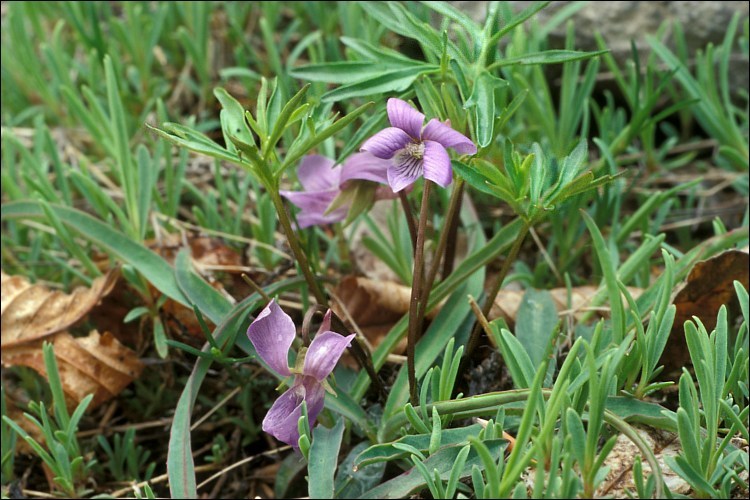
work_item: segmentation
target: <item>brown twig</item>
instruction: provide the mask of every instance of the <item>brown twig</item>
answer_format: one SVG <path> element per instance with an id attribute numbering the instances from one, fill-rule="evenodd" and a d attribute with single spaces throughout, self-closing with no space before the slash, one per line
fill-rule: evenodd
<path id="1" fill-rule="evenodd" d="M 401 190 L 398 194 L 402 205 L 407 222 L 408 227 L 411 238 L 413 251 L 416 252 L 417 242 L 417 229 L 412 210 L 411 205 L 406 194 L 405 190 Z"/>

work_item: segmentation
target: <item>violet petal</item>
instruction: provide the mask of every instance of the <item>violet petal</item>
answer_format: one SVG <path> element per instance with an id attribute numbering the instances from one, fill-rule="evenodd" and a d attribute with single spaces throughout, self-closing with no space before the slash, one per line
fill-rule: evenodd
<path id="1" fill-rule="evenodd" d="M 402 129 L 414 139 L 419 139 L 424 121 L 425 115 L 419 112 L 405 101 L 397 98 L 390 98 L 387 102 L 387 113 L 392 126 Z"/>
<path id="2" fill-rule="evenodd" d="M 394 127 L 389 127 L 382 130 L 371 137 L 361 146 L 361 151 L 368 151 L 378 158 L 385 159 L 390 159 L 398 151 L 403 148 L 412 141 L 411 137 L 402 129 Z"/>
<path id="3" fill-rule="evenodd" d="M 323 381 L 333 370 L 344 351 L 350 344 L 351 340 L 355 335 L 355 333 L 345 337 L 337 333 L 330 331 L 326 331 L 317 334 L 309 346 L 304 362 L 303 371 L 304 375 L 313 377 L 319 381 Z"/>
<path id="4" fill-rule="evenodd" d="M 423 173 L 423 162 L 422 158 L 415 156 L 404 150 L 396 155 L 393 160 L 393 164 L 389 168 L 387 172 L 389 184 L 393 192 L 397 193 L 403 189 L 413 184 Z"/>
<path id="5" fill-rule="evenodd" d="M 327 214 L 328 208 L 340 192 L 338 189 L 328 191 L 313 192 L 280 191 L 280 194 L 289 200 L 293 204 L 301 209 L 297 215 L 297 221 L 301 229 L 314 225 L 328 224 L 338 222 L 345 219 L 348 207 L 341 207 Z"/>
<path id="6" fill-rule="evenodd" d="M 298 421 L 302 414 L 301 410 L 301 406 L 306 394 L 306 388 L 301 384 L 296 383 L 277 399 L 271 407 L 265 417 L 262 423 L 262 429 L 273 436 L 277 439 L 297 449 L 299 437 Z M 308 418 L 312 424 L 312 421 L 309 417 L 309 409 L 308 412 Z"/>
<path id="7" fill-rule="evenodd" d="M 314 377 L 302 377 L 302 382 L 305 388 L 305 401 L 307 406 L 308 420 L 311 430 L 315 423 L 318 415 L 322 410 L 324 406 L 326 390 Z"/>
<path id="8" fill-rule="evenodd" d="M 325 191 L 339 187 L 341 172 L 341 167 L 335 167 L 335 162 L 329 158 L 319 155 L 308 155 L 302 159 L 297 171 L 298 178 L 305 191 Z"/>
<path id="9" fill-rule="evenodd" d="M 288 353 L 296 333 L 296 328 L 291 318 L 276 304 L 275 300 L 271 300 L 267 306 L 262 310 L 248 328 L 247 333 L 259 356 L 268 366 L 282 376 L 287 376 L 291 374 L 288 364 Z"/>
<path id="10" fill-rule="evenodd" d="M 342 184 L 348 180 L 354 179 L 367 180 L 385 184 L 387 183 L 387 170 L 390 165 L 390 161 L 379 158 L 368 152 L 362 152 L 351 155 L 345 162 L 342 168 L 341 177 L 340 181 Z"/>
<path id="11" fill-rule="evenodd" d="M 438 142 L 428 140 L 423 143 L 425 147 L 424 152 L 423 163 L 424 177 L 434 182 L 442 187 L 448 186 L 452 180 L 452 170 L 450 158 L 445 148 Z"/>
<path id="12" fill-rule="evenodd" d="M 422 133 L 422 138 L 426 140 L 430 140 L 438 142 L 445 148 L 452 148 L 460 154 L 474 154 L 478 151 L 476 145 L 467 137 L 453 129 L 449 126 L 436 119 L 431 119 L 425 127 Z"/>
<path id="13" fill-rule="evenodd" d="M 319 334 L 331 330 L 331 323 L 332 313 L 331 309 L 328 309 L 324 316 L 323 320 L 319 328 L 317 333 Z"/>

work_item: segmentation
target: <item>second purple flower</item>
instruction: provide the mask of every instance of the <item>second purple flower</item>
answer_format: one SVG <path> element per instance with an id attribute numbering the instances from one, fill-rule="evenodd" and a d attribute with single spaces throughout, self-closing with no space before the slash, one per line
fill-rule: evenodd
<path id="1" fill-rule="evenodd" d="M 331 310 L 327 312 L 318 332 L 308 348 L 300 350 L 296 367 L 290 368 L 288 364 L 288 354 L 296 334 L 296 328 L 291 318 L 272 300 L 258 315 L 247 330 L 247 335 L 254 346 L 259 357 L 273 370 L 283 377 L 295 376 L 290 388 L 276 400 L 269 410 L 262 423 L 263 430 L 283 442 L 297 449 L 299 438 L 298 422 L 302 414 L 302 402 L 306 403 L 309 423 L 312 428 L 318 415 L 323 408 L 326 390 L 330 388 L 326 381 L 355 334 L 344 336 L 330 330 L 331 318 Z"/>
<path id="2" fill-rule="evenodd" d="M 371 181 L 382 184 L 387 184 L 387 171 L 389 163 L 369 153 L 357 153 L 350 156 L 343 165 L 336 165 L 334 161 L 326 157 L 318 155 L 308 155 L 301 161 L 297 174 L 304 191 L 280 191 L 281 195 L 301 209 L 297 217 L 300 228 L 305 228 L 313 225 L 328 224 L 345 220 L 349 206 L 345 205 L 329 211 L 332 202 L 346 189 L 351 181 L 358 180 Z M 386 199 L 396 197 L 389 187 L 383 186 L 377 189 L 374 199 Z"/>

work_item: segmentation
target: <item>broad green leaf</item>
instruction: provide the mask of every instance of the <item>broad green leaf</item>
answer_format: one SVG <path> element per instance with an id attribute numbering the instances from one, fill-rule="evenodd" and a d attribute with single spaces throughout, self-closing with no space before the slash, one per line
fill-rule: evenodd
<path id="1" fill-rule="evenodd" d="M 652 403 L 628 397 L 616 396 L 609 396 L 606 401 L 606 409 L 614 414 L 630 423 L 637 423 L 675 432 L 677 428 L 675 421 L 670 415 L 675 414 L 657 403 Z"/>
<path id="2" fill-rule="evenodd" d="M 308 461 L 308 489 L 310 498 L 330 499 L 334 498 L 334 477 L 338 462 L 338 457 L 344 430 L 344 420 L 339 418 L 333 428 L 329 429 L 321 425 L 316 426 L 313 430 L 313 438 Z"/>
<path id="3" fill-rule="evenodd" d="M 370 465 L 372 466 L 357 468 L 354 464 L 355 458 L 368 448 L 369 443 L 365 441 L 355 446 L 341 463 L 338 470 L 335 483 L 338 498 L 358 498 L 366 492 L 375 487 L 382 482 L 383 475 L 387 464 L 386 462 L 381 462 Z"/>
<path id="4" fill-rule="evenodd" d="M 239 142 L 247 147 L 255 145 L 254 139 L 245 118 L 245 109 L 240 103 L 223 88 L 219 87 L 214 89 L 214 95 L 219 101 L 222 107 L 222 121 L 226 123 L 226 132 L 232 143 Z"/>
<path id="5" fill-rule="evenodd" d="M 177 284 L 172 267 L 162 258 L 154 252 L 129 238 L 109 225 L 77 209 L 49 204 L 51 209 L 65 225 L 93 243 L 110 252 L 122 261 L 131 265 L 147 279 L 154 287 L 167 296 L 180 303 L 189 307 L 189 301 Z M 0 212 L 2 219 L 26 219 L 43 217 L 44 213 L 39 202 L 29 201 L 3 204 Z"/>
<path id="6" fill-rule="evenodd" d="M 454 171 L 470 185 L 480 191 L 488 194 L 495 195 L 495 190 L 489 184 L 505 184 L 505 180 L 500 172 L 492 165 L 486 162 L 479 160 L 474 160 L 470 166 L 457 160 L 452 160 L 452 166 Z"/>
<path id="7" fill-rule="evenodd" d="M 543 360 L 547 346 L 558 322 L 557 309 L 550 293 L 544 289 L 540 291 L 530 288 L 524 294 L 517 314 L 515 330 L 516 337 L 527 353 L 533 366 L 539 366 Z"/>
<path id="8" fill-rule="evenodd" d="M 188 249 L 183 248 L 179 251 L 175 260 L 175 274 L 178 285 L 190 302 L 198 307 L 198 309 L 214 323 L 217 324 L 228 314 L 232 307 L 228 300 L 198 275 L 194 272 L 190 256 Z"/>
<path id="9" fill-rule="evenodd" d="M 572 437 L 571 442 L 572 450 L 580 467 L 585 463 L 585 451 L 586 435 L 581 418 L 573 408 L 568 408 L 565 415 L 566 431 Z"/>
<path id="10" fill-rule="evenodd" d="M 510 372 L 516 388 L 530 388 L 536 371 L 529 356 L 526 350 L 517 337 L 505 328 L 501 328 L 499 334 L 496 338 L 500 347 L 502 356 Z M 491 324 L 495 330 L 499 325 L 495 320 Z"/>

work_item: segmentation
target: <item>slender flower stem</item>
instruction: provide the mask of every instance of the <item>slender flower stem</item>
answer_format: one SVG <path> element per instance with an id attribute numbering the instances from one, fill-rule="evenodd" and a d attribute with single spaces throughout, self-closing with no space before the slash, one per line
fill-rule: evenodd
<path id="1" fill-rule="evenodd" d="M 291 225 L 290 219 L 280 195 L 278 189 L 267 189 L 270 195 L 275 207 L 292 252 L 300 267 L 307 283 L 320 306 L 326 309 L 330 307 L 327 299 L 320 286 L 313 276 L 308 260 Z M 360 365 L 366 370 L 373 383 L 381 394 L 385 392 L 374 368 L 371 357 L 367 351 L 355 337 L 352 341 L 352 352 Z M 342 330 L 339 333 L 345 334 Z"/>
<path id="2" fill-rule="evenodd" d="M 453 227 L 457 228 L 458 213 L 460 209 L 464 183 L 462 178 L 457 180 L 450 198 L 448 211 L 446 215 L 447 226 L 445 230 L 441 233 L 437 248 L 434 254 L 431 266 L 425 282 L 424 288 L 426 292 L 425 300 L 421 301 L 418 316 L 422 322 L 426 312 L 426 307 L 437 273 L 440 264 L 441 258 L 448 247 L 449 239 L 450 232 L 449 228 Z M 444 258 L 448 258 L 447 252 Z"/>
<path id="3" fill-rule="evenodd" d="M 412 210 L 411 205 L 407 197 L 405 190 L 401 190 L 398 194 L 403 208 L 412 242 L 412 248 L 414 252 L 416 252 L 417 242 L 417 229 Z"/>
<path id="4" fill-rule="evenodd" d="M 304 277 L 317 301 L 321 306 L 328 307 L 328 302 L 321 288 L 312 273 L 310 265 L 306 255 L 302 249 L 296 234 L 293 230 L 289 216 L 278 189 L 267 189 L 270 195 L 291 250 L 300 267 Z"/>
<path id="5" fill-rule="evenodd" d="M 408 374 L 410 390 L 410 399 L 413 406 L 418 405 L 415 363 L 415 345 L 419 337 L 423 319 L 419 317 L 419 311 L 425 309 L 422 304 L 425 300 L 423 287 L 424 283 L 424 244 L 430 193 L 432 182 L 425 178 L 415 249 L 414 264 L 408 326 L 407 347 Z"/>
<path id="6" fill-rule="evenodd" d="M 529 224 L 525 222 L 516 238 L 502 267 L 485 301 L 482 311 L 483 317 L 488 317 L 489 313 L 508 273 L 512 264 L 516 260 L 525 237 L 529 230 Z M 464 353 L 464 361 L 470 358 L 479 341 L 482 330 L 481 324 L 477 322 L 474 327 Z M 460 371 L 464 370 L 462 366 Z"/>
<path id="7" fill-rule="evenodd" d="M 446 219 L 448 225 L 446 231 L 447 245 L 445 249 L 445 253 L 443 263 L 442 278 L 445 279 L 452 272 L 455 258 L 458 228 L 459 224 L 459 216 L 463 198 L 463 192 L 464 184 L 463 179 L 459 179 L 454 189 L 457 191 L 455 199 L 452 197 L 450 202 L 449 213 Z"/>

